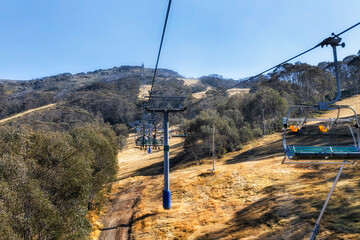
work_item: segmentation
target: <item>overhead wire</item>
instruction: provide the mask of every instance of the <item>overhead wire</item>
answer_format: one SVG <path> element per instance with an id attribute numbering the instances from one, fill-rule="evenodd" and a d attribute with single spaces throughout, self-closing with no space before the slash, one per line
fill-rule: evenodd
<path id="1" fill-rule="evenodd" d="M 163 28 L 162 35 L 161 39 L 156 63 L 153 76 L 152 81 L 151 87 L 149 95 L 149 99 L 151 99 L 152 94 L 153 90 L 153 88 L 155 80 L 158 67 L 158 65 L 162 48 L 164 38 L 167 24 L 168 20 L 168 18 L 171 6 L 172 0 L 169 0 L 167 10 L 165 19 Z"/>
<path id="2" fill-rule="evenodd" d="M 332 36 L 324 40 L 313 47 L 305 51 L 278 64 L 263 71 L 256 75 L 252 76 L 247 79 L 236 84 L 230 87 L 226 88 L 211 95 L 201 99 L 189 105 L 188 104 L 188 109 L 206 100 L 210 97 L 213 97 L 223 93 L 231 89 L 243 84 L 256 78 L 271 70 L 275 69 L 281 66 L 286 63 L 291 61 L 315 49 L 321 46 L 323 46 L 328 42 L 333 39 L 338 37 L 343 34 L 359 25 L 360 25 L 360 22 L 359 22 L 346 29 L 338 34 L 332 34 Z"/>
<path id="3" fill-rule="evenodd" d="M 357 23 L 343 31 L 338 34 L 335 35 L 335 37 L 339 37 L 341 35 L 354 28 L 359 25 L 360 25 L 360 22 Z"/>

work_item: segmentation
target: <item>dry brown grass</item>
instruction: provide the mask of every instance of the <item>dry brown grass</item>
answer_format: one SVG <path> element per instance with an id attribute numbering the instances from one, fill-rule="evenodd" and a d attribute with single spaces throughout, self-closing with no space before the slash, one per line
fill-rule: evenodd
<path id="1" fill-rule="evenodd" d="M 230 96 L 237 94 L 246 94 L 248 93 L 250 89 L 248 88 L 232 88 L 234 89 L 230 89 L 226 92 L 228 92 Z M 183 78 L 179 80 L 183 80 L 185 85 L 189 86 L 198 84 L 201 81 L 198 79 L 189 79 Z M 151 88 L 151 85 L 141 85 L 140 90 L 139 96 L 138 96 L 141 100 L 143 97 L 143 90 L 145 90 L 145 95 L 147 95 Z M 209 86 L 208 86 L 206 90 L 206 91 L 200 91 L 202 92 L 193 93 L 192 96 L 197 99 L 200 99 L 204 97 L 206 92 L 207 91 L 213 89 L 213 87 Z"/>
<path id="2" fill-rule="evenodd" d="M 360 97 L 358 94 L 357 96 L 353 96 L 351 97 L 338 102 L 337 104 L 340 105 L 347 105 L 352 106 L 359 114 L 360 112 Z M 354 116 L 353 111 L 346 109 L 340 111 L 340 117 L 345 117 Z M 321 118 L 332 118 L 336 117 L 336 115 L 334 111 L 330 111 L 332 112 L 327 112 L 323 114 Z"/>
<path id="3" fill-rule="evenodd" d="M 269 194 L 282 195 L 274 192 L 269 193 L 263 190 L 274 185 L 274 182 L 281 182 L 285 180 L 289 180 L 290 176 L 299 175 L 302 171 L 296 169 L 282 168 L 274 176 L 274 164 L 279 167 L 280 159 L 276 158 L 262 161 L 250 161 L 229 166 L 226 162 L 234 157 L 217 160 L 215 172 L 210 172 L 211 164 L 205 164 L 184 169 L 179 169 L 171 173 L 171 184 L 173 204 L 171 210 L 167 211 L 162 209 L 161 194 L 161 179 L 155 179 L 145 188 L 134 219 L 145 215 L 150 216 L 134 223 L 132 231 L 133 239 L 217 239 L 245 238 L 243 237 L 262 235 L 270 228 L 264 223 L 256 227 L 249 227 L 233 231 L 238 228 L 236 219 L 238 213 L 255 203 L 260 202 L 267 198 Z M 253 213 L 246 214 L 250 221 L 256 222 L 256 218 L 261 216 L 270 206 L 276 206 L 269 200 L 269 206 L 254 209 Z"/>
<path id="4" fill-rule="evenodd" d="M 198 79 L 192 79 L 182 78 L 179 80 L 183 80 L 185 85 L 189 85 L 187 86 L 191 85 L 195 85 L 200 83 L 200 80 Z"/>
<path id="5" fill-rule="evenodd" d="M 172 205 L 170 210 L 163 210 L 162 205 L 162 199 L 163 179 L 161 174 L 162 162 L 162 151 L 149 155 L 131 146 L 119 155 L 119 180 L 112 191 L 116 192 L 125 189 L 130 185 L 136 182 L 145 182 L 146 186 L 143 190 L 139 201 L 135 208 L 131 230 L 131 239 L 251 239 L 304 239 L 308 238 L 332 184 L 338 169 L 336 166 L 315 166 L 281 165 L 282 153 L 281 140 L 281 134 L 277 133 L 252 142 L 240 151 L 230 153 L 216 161 L 215 172 L 207 171 L 212 168 L 211 159 L 201 159 L 202 164 L 187 164 L 183 162 L 172 168 L 170 176 L 170 186 L 172 193 Z M 346 166 L 321 222 L 321 228 L 317 239 L 360 239 L 360 198 L 356 191 L 360 188 L 359 166 Z M 170 139 L 172 156 L 182 151 L 182 139 Z M 360 97 L 355 97 L 339 103 L 353 105 L 360 108 Z"/>
<path id="6" fill-rule="evenodd" d="M 232 88 L 234 89 L 230 89 L 226 91 L 228 92 L 230 96 L 232 96 L 236 94 L 241 94 L 243 95 L 249 93 L 250 88 Z M 208 87 L 206 91 L 196 92 L 198 93 L 193 93 L 193 95 L 192 96 L 197 99 L 201 99 L 201 98 L 205 97 L 207 91 L 213 89 L 212 87 Z"/>
<path id="7" fill-rule="evenodd" d="M 197 99 L 201 99 L 201 98 L 205 97 L 207 91 L 213 89 L 210 87 L 208 87 L 206 91 L 196 92 L 198 93 L 193 93 L 192 96 Z"/>
<path id="8" fill-rule="evenodd" d="M 234 89 L 230 89 L 226 91 L 228 92 L 230 96 L 237 94 L 241 94 L 243 95 L 249 93 L 250 89 L 248 88 L 232 88 Z"/>
<path id="9" fill-rule="evenodd" d="M 172 206 L 170 210 L 163 210 L 161 197 L 162 185 L 162 178 L 154 179 L 148 183 L 142 194 L 141 200 L 137 206 L 134 219 L 141 219 L 133 222 L 132 233 L 132 239 L 307 239 L 331 185 L 337 169 L 324 167 L 320 169 L 298 167 L 280 164 L 281 157 L 273 157 L 260 161 L 256 161 L 257 155 L 252 159 L 228 165 L 237 154 L 233 152 L 230 157 L 226 157 L 216 162 L 216 169 L 214 173 L 206 170 L 212 167 L 209 160 L 204 164 L 184 169 L 177 169 L 171 173 Z M 343 239 L 358 239 L 360 228 L 357 218 L 360 217 L 359 199 L 351 189 L 358 188 L 358 178 L 352 179 L 348 176 L 355 177 L 356 168 L 348 168 L 340 182 L 322 222 L 322 229 L 319 240 L 335 234 Z M 269 139 L 262 139 L 257 146 Z M 346 210 L 339 216 L 339 209 Z"/>
<path id="10" fill-rule="evenodd" d="M 149 85 L 141 85 L 140 88 L 138 99 L 139 97 L 139 99 L 143 99 L 143 95 L 145 94 L 145 96 L 148 96 L 148 92 L 149 92 L 151 88 L 151 84 Z"/>
<path id="11" fill-rule="evenodd" d="M 90 235 L 90 239 L 95 240 L 99 238 L 101 231 L 101 230 L 103 227 L 103 225 L 100 220 L 100 215 L 104 213 L 105 212 L 102 212 L 98 213 L 97 211 L 93 210 L 94 211 L 89 211 L 86 217 L 88 218 L 92 226 L 92 230 Z"/>

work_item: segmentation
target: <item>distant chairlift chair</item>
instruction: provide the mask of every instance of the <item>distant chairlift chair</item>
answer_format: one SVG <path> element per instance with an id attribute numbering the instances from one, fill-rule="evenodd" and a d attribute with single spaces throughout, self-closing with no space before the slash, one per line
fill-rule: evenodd
<path id="1" fill-rule="evenodd" d="M 142 148 L 144 145 L 144 147 L 148 147 L 151 146 L 160 148 L 163 144 L 163 139 L 161 138 L 157 138 L 151 137 L 153 138 L 149 138 L 146 136 L 144 137 L 138 137 L 136 140 L 136 146 L 138 146 Z"/>
<path id="2" fill-rule="evenodd" d="M 141 136 L 137 138 L 136 141 L 136 146 L 139 146 L 141 150 L 142 149 L 147 147 L 145 146 L 149 146 L 150 142 L 148 138 L 145 136 Z"/>
<path id="3" fill-rule="evenodd" d="M 181 125 L 177 127 L 172 130 L 170 135 L 172 136 L 170 137 L 186 137 L 187 135 L 185 126 Z"/>
<path id="4" fill-rule="evenodd" d="M 159 150 L 162 145 L 163 147 L 163 138 L 162 136 L 159 140 L 158 136 L 155 136 L 155 134 L 151 140 L 151 147 L 152 145 L 154 149 L 158 148 Z"/>

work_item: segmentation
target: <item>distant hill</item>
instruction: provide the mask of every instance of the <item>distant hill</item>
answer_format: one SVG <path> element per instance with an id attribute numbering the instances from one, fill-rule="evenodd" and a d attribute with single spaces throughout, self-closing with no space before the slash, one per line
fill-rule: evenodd
<path id="1" fill-rule="evenodd" d="M 76 106 L 84 109 L 95 116 L 101 114 L 105 121 L 112 124 L 123 123 L 128 123 L 140 117 L 141 106 L 139 98 L 144 94 L 148 95 L 155 69 L 148 68 L 144 69 L 140 66 L 122 66 L 109 69 L 102 69 L 74 74 L 66 73 L 26 81 L 0 80 L 0 119 L 31 109 L 57 102 L 65 102 L 72 106 Z M 296 88 L 289 86 L 293 84 L 303 86 L 314 86 L 308 89 L 317 89 L 316 83 L 322 85 L 321 89 L 327 89 L 324 93 L 329 98 L 333 92 L 333 85 L 324 85 L 325 80 L 335 76 L 333 62 L 323 62 L 315 66 L 298 62 L 294 64 L 285 64 L 266 74 L 250 80 L 246 78 L 237 80 L 224 78 L 220 75 L 212 74 L 195 79 L 188 79 L 175 71 L 167 69 L 158 69 L 153 91 L 153 95 L 178 95 L 187 96 L 190 102 L 205 96 L 210 96 L 218 90 L 223 90 L 235 86 L 239 88 L 229 93 L 247 93 L 249 88 L 253 93 L 261 85 L 268 86 L 280 92 L 287 100 L 295 95 Z M 339 61 L 342 86 L 344 96 L 349 96 L 355 92 L 358 93 L 359 85 L 359 55 L 351 55 Z M 309 102 L 312 95 L 317 96 L 309 93 Z M 145 83 L 145 88 L 139 87 Z M 145 92 L 141 93 L 143 88 Z"/>
<path id="2" fill-rule="evenodd" d="M 62 102 L 66 102 L 71 106 L 77 106 L 82 108 L 95 115 L 100 113 L 106 122 L 113 124 L 120 123 L 127 123 L 134 120 L 138 114 L 138 96 L 141 96 L 140 91 L 140 85 L 144 83 L 150 87 L 155 69 L 146 68 L 144 69 L 140 66 L 122 66 L 109 69 L 102 69 L 74 74 L 66 73 L 30 80 L 0 80 L 0 118 L 4 118 L 27 110 L 53 103 Z M 158 69 L 154 89 L 154 94 L 184 95 L 189 96 L 193 93 L 205 91 L 209 89 L 226 88 L 237 82 L 231 79 L 224 79 L 218 75 L 211 75 L 202 77 L 191 84 L 186 83 L 186 78 L 174 71 L 166 69 Z M 148 95 L 147 91 L 144 95 Z"/>

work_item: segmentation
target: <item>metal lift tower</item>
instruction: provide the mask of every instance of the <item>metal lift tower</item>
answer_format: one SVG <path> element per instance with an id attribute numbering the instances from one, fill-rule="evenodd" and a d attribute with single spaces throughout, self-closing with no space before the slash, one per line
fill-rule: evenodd
<path id="1" fill-rule="evenodd" d="M 163 121 L 164 135 L 164 178 L 163 201 L 163 209 L 170 209 L 171 205 L 171 197 L 169 177 L 169 112 L 176 112 L 183 111 L 187 108 L 184 105 L 185 96 L 152 96 L 148 101 L 148 106 L 147 104 L 146 110 L 153 112 L 162 112 L 164 117 Z"/>

